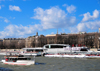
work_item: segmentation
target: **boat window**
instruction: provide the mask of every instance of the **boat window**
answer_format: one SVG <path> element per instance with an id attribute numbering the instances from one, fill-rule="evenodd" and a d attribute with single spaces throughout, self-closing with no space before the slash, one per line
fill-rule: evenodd
<path id="1" fill-rule="evenodd" d="M 64 46 L 62 47 L 66 47 L 68 46 Z"/>
<path id="2" fill-rule="evenodd" d="M 79 51 L 89 51 L 85 48 L 84 48 Z"/>
<path id="3" fill-rule="evenodd" d="M 27 49 L 27 52 L 33 52 L 35 50 L 31 49 Z"/>
<path id="4" fill-rule="evenodd" d="M 44 46 L 47 48 L 49 48 L 49 46 Z"/>
<path id="5" fill-rule="evenodd" d="M 58 45 L 51 45 L 51 48 L 62 48 L 66 46 Z"/>
<path id="6" fill-rule="evenodd" d="M 16 60 L 31 60 L 31 58 L 19 58 Z"/>
<path id="7" fill-rule="evenodd" d="M 39 52 L 43 52 L 43 49 L 37 49 L 34 51 Z"/>
<path id="8" fill-rule="evenodd" d="M 31 60 L 31 58 L 27 58 L 27 60 Z"/>
<path id="9" fill-rule="evenodd" d="M 23 55 L 19 55 L 18 57 L 25 57 Z"/>

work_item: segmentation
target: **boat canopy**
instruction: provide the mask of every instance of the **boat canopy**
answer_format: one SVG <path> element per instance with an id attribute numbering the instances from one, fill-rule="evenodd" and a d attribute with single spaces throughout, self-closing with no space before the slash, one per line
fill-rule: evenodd
<path id="1" fill-rule="evenodd" d="M 66 44 L 48 44 L 43 46 L 44 50 L 46 48 L 61 48 L 66 47 L 70 47 L 70 45 Z"/>

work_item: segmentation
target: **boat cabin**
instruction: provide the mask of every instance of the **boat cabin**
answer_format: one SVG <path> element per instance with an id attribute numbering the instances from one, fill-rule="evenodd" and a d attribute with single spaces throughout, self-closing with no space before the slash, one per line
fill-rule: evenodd
<path id="1" fill-rule="evenodd" d="M 70 45 L 62 44 L 46 44 L 48 45 L 44 45 L 43 48 L 45 49 L 48 48 L 46 49 L 51 48 L 61 48 L 70 47 Z"/>
<path id="2" fill-rule="evenodd" d="M 11 61 L 16 62 L 18 60 L 31 60 L 31 58 L 27 57 L 22 56 L 24 55 L 13 55 L 11 56 L 4 56 L 5 61 L 8 61 L 13 62 Z"/>
<path id="3" fill-rule="evenodd" d="M 23 48 L 23 52 L 43 52 L 43 48 Z"/>

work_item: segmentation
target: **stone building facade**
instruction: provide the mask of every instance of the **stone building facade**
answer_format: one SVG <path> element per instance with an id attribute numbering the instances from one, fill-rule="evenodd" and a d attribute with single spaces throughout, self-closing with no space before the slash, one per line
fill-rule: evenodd
<path id="1" fill-rule="evenodd" d="M 3 41 L 3 47 L 0 48 L 6 49 L 4 48 L 11 49 L 18 49 L 26 47 L 25 46 L 25 39 L 23 38 L 4 38 Z"/>
<path id="2" fill-rule="evenodd" d="M 100 46 L 100 33 L 96 32 L 94 33 L 85 33 L 71 34 L 61 34 L 47 35 L 46 36 L 42 35 L 38 36 L 40 35 L 37 35 L 26 38 L 25 43 L 26 44 L 25 47 L 43 47 L 43 45 L 48 44 L 68 44 L 72 46 L 77 46 L 75 45 L 80 46 L 86 46 L 90 48 L 99 48 Z"/>
<path id="3" fill-rule="evenodd" d="M 31 36 L 25 39 L 25 47 L 28 47 L 26 48 L 31 47 L 41 47 L 47 43 L 47 41 L 44 35 L 40 35 L 40 37 L 37 32 L 35 36 Z"/>
<path id="4" fill-rule="evenodd" d="M 3 47 L 3 41 L 4 40 L 0 39 L 0 47 Z"/>

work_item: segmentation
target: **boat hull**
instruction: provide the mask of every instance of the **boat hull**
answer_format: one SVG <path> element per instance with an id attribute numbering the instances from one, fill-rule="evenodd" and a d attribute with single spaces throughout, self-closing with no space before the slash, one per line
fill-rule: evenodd
<path id="1" fill-rule="evenodd" d="M 2 60 L 1 62 L 5 63 L 3 64 L 15 65 L 31 65 L 35 64 L 35 61 L 31 61 L 23 60 L 18 60 L 15 62 L 11 61 L 13 62 Z"/>
<path id="2" fill-rule="evenodd" d="M 48 54 L 44 56 L 47 57 L 60 57 L 73 58 L 100 58 L 100 56 L 87 56 L 84 54 L 79 55 L 75 55 L 69 54 L 71 55 L 65 54 L 58 55 L 56 54 Z"/>
<path id="3" fill-rule="evenodd" d="M 63 57 L 74 58 L 84 58 L 86 56 L 84 55 L 63 55 Z"/>

